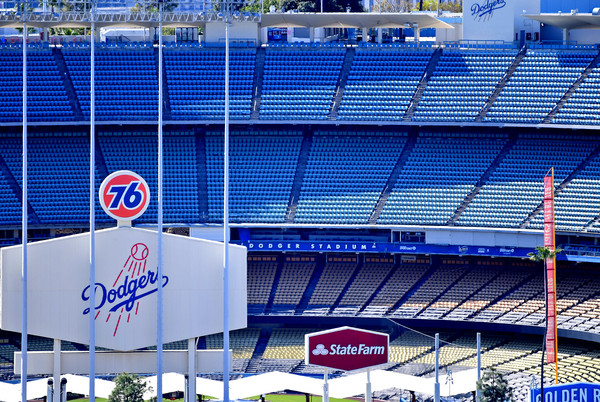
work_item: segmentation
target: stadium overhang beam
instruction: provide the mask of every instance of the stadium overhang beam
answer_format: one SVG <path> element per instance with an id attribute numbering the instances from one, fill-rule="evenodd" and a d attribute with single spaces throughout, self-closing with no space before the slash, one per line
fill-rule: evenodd
<path id="1" fill-rule="evenodd" d="M 542 13 L 540 14 L 525 14 L 524 16 L 530 19 L 552 26 L 562 29 L 570 30 L 581 29 L 600 29 L 600 15 L 596 15 L 589 13 L 575 13 L 571 14 L 547 13 Z"/>
<path id="2" fill-rule="evenodd" d="M 452 25 L 448 24 L 429 14 L 407 13 L 274 13 L 262 14 L 246 13 L 240 15 L 238 20 L 258 23 L 262 28 L 274 27 L 343 28 L 400 28 L 407 27 L 424 29 L 425 28 L 453 29 Z M 125 10 L 106 11 L 102 10 L 93 15 L 89 12 L 74 12 L 52 13 L 32 12 L 27 15 L 27 24 L 31 27 L 45 28 L 54 27 L 85 28 L 90 27 L 93 18 L 98 28 L 107 27 L 140 27 L 149 28 L 159 26 L 159 15 L 155 12 L 142 13 Z M 206 23 L 219 21 L 219 12 L 193 13 L 173 13 L 165 12 L 162 17 L 164 27 L 205 27 Z M 22 27 L 24 20 L 21 14 L 0 14 L 0 28 L 17 28 Z"/>
<path id="3" fill-rule="evenodd" d="M 261 27 L 282 27 L 293 28 L 297 27 L 320 28 L 400 28 L 407 27 L 430 28 L 453 29 L 452 25 L 448 24 L 429 14 L 405 13 L 269 13 L 262 15 L 261 22 Z"/>

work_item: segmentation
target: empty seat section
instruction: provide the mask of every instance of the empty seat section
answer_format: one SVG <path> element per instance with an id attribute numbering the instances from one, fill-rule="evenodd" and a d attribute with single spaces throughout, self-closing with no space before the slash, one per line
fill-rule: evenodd
<path id="1" fill-rule="evenodd" d="M 600 157 L 596 156 L 590 161 L 583 170 L 579 171 L 575 177 L 555 196 L 555 221 L 557 230 L 578 231 L 582 231 L 599 215 L 598 205 L 600 205 L 600 183 L 597 178 L 600 177 Z M 539 213 L 536 217 L 529 225 L 530 228 L 543 229 L 543 213 Z"/>
<path id="2" fill-rule="evenodd" d="M 389 274 L 394 267 L 393 262 L 393 258 L 381 258 L 376 261 L 371 262 L 372 258 L 366 256 L 364 264 L 346 291 L 343 295 L 338 307 L 333 310 L 333 315 L 356 315 L 364 304 L 370 299 L 373 294 L 383 281 Z"/>
<path id="3" fill-rule="evenodd" d="M 206 218 L 199 215 L 198 167 L 194 131 L 183 131 L 175 132 L 165 131 L 163 135 L 163 148 L 164 162 L 163 166 L 164 205 L 163 218 L 166 223 L 188 223 L 205 222 Z"/>
<path id="4" fill-rule="evenodd" d="M 559 184 L 591 153 L 595 146 L 594 142 L 590 142 L 588 138 L 582 137 L 578 140 L 573 136 L 569 138 L 565 137 L 522 134 L 477 195 L 469 204 L 458 220 L 456 225 L 507 227 L 518 227 L 528 215 L 532 211 L 542 202 L 543 192 L 543 177 L 547 174 L 551 167 L 555 167 L 555 185 Z"/>
<path id="5" fill-rule="evenodd" d="M 357 48 L 345 88 L 338 115 L 338 120 L 401 120 L 407 109 L 432 55 L 432 51 L 411 49 L 391 48 Z"/>
<path id="6" fill-rule="evenodd" d="M 294 223 L 330 223 L 351 224 L 366 223 L 406 142 L 406 134 L 386 132 L 316 132 L 314 137 L 307 164 Z"/>
<path id="7" fill-rule="evenodd" d="M 277 285 L 274 296 L 271 314 L 293 314 L 306 288 L 316 266 L 315 256 L 286 256 Z"/>
<path id="8" fill-rule="evenodd" d="M 158 114 L 158 76 L 153 47 L 147 44 L 126 47 L 120 46 L 110 46 L 105 43 L 99 43 L 95 50 L 95 107 L 96 119 L 100 121 L 123 120 L 157 120 Z M 90 112 L 90 65 L 91 61 L 89 45 L 63 47 L 63 56 L 84 116 L 89 120 Z"/>
<path id="9" fill-rule="evenodd" d="M 413 121 L 474 121 L 479 112 L 516 56 L 516 50 L 506 50 L 493 52 L 446 50 L 442 54 L 430 79 L 413 117 Z"/>
<path id="10" fill-rule="evenodd" d="M 230 139 L 230 219 L 234 222 L 258 222 L 273 223 L 284 222 L 303 137 L 299 132 L 289 131 L 264 131 L 260 133 L 245 134 L 241 132 L 232 132 Z M 223 134 L 211 132 L 207 133 L 206 140 L 209 222 L 217 222 L 222 220 L 223 206 Z"/>
<path id="11" fill-rule="evenodd" d="M 208 48 L 186 47 L 168 48 L 164 50 L 165 65 L 170 101 L 172 118 L 176 120 L 224 120 L 225 94 L 225 53 L 224 48 L 207 49 Z M 256 49 L 251 49 L 234 49 L 230 51 L 230 77 L 229 85 L 230 107 L 230 119 L 249 119 L 251 110 Z"/>
<path id="12" fill-rule="evenodd" d="M 263 82 L 260 111 L 260 119 L 279 120 L 321 120 L 326 119 L 331 109 L 338 79 L 344 58 L 345 48 L 276 48 L 268 47 L 265 54 Z"/>
<path id="13" fill-rule="evenodd" d="M 19 225 L 22 221 L 22 205 L 20 199 L 16 194 L 20 194 L 21 190 L 21 180 L 22 176 L 21 171 L 22 141 L 18 133 L 6 133 L 0 135 L 0 155 L 5 162 L 10 173 L 17 182 L 19 187 L 15 189 L 11 187 L 8 176 L 2 171 L 0 171 L 0 216 L 2 216 L 2 221 L 3 225 Z M 0 240 L 0 244 L 4 245 L 2 240 Z M 12 242 L 7 243 L 12 245 Z"/>
<path id="14" fill-rule="evenodd" d="M 269 255 L 256 255 L 250 254 L 248 257 L 247 272 L 248 314 L 262 314 L 268 302 L 272 288 L 278 264 L 277 257 Z"/>
<path id="15" fill-rule="evenodd" d="M 541 123 L 567 91 L 580 76 L 595 56 L 594 52 L 587 52 L 535 50 L 530 50 L 515 71 L 487 114 L 485 121 L 524 123 Z"/>
<path id="16" fill-rule="evenodd" d="M 357 267 L 356 257 L 339 257 L 328 255 L 328 260 L 318 281 L 312 294 L 307 307 L 303 314 L 306 315 L 326 315 L 343 290 Z"/>
<path id="17" fill-rule="evenodd" d="M 28 199 L 42 224 L 57 225 L 66 223 L 83 224 L 89 221 L 89 140 L 85 133 L 75 133 L 66 134 L 59 133 L 33 133 L 28 140 Z"/>
<path id="18" fill-rule="evenodd" d="M 562 124 L 577 124 L 596 125 L 600 124 L 600 67 L 595 66 L 590 74 L 585 79 L 562 107 L 551 122 Z"/>
<path id="19" fill-rule="evenodd" d="M 74 119 L 74 115 L 57 65 L 51 50 L 47 45 L 28 45 L 27 54 L 27 121 L 36 122 L 42 121 L 47 122 L 70 121 Z M 0 122 L 22 122 L 23 114 L 23 60 L 22 47 L 13 45 L 0 45 L 0 107 Z"/>
<path id="20" fill-rule="evenodd" d="M 506 143 L 506 137 L 501 134 L 489 136 L 483 138 L 475 136 L 471 137 L 459 134 L 424 133 L 419 137 L 399 176 L 381 213 L 378 223 L 389 224 L 446 224 Z"/>

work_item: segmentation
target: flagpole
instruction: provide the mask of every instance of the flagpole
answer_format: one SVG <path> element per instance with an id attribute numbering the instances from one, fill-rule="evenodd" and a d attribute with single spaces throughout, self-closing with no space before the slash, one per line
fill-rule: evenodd
<path id="1" fill-rule="evenodd" d="M 163 2 L 158 0 L 159 14 L 159 32 L 158 55 L 159 60 L 158 71 L 158 226 L 158 284 L 157 307 L 157 400 L 162 401 L 162 388 L 163 358 L 163 292 L 163 72 L 163 51 L 162 47 L 163 43 L 162 30 L 163 6 Z"/>
<path id="2" fill-rule="evenodd" d="M 21 318 L 22 322 L 21 331 L 21 396 L 22 402 L 27 402 L 27 354 L 28 330 L 27 315 L 28 282 L 27 278 L 28 274 L 27 248 L 28 236 L 28 199 L 27 176 L 27 167 L 28 163 L 27 154 L 27 63 L 27 4 L 23 2 L 23 33 L 22 37 L 23 67 L 23 89 L 23 101 L 22 122 L 23 126 L 22 151 L 22 246 L 22 313 Z"/>
<path id="3" fill-rule="evenodd" d="M 95 332 L 95 285 L 96 281 L 95 262 L 95 201 L 96 197 L 95 186 L 95 22 L 94 7 L 91 11 L 90 63 L 90 163 L 90 247 L 90 289 L 89 324 L 89 399 L 95 402 L 95 349 L 96 345 Z"/>

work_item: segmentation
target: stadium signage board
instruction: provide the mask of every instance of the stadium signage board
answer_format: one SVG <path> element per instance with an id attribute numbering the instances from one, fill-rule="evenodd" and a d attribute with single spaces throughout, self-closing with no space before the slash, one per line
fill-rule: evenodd
<path id="1" fill-rule="evenodd" d="M 600 384 L 581 382 L 577 382 L 575 383 L 563 384 L 552 386 L 548 386 L 544 387 L 544 398 L 546 401 L 559 402 L 600 402 Z M 540 388 L 530 390 L 530 402 L 541 402 Z"/>
<path id="2" fill-rule="evenodd" d="M 113 218 L 119 221 L 130 221 L 135 219 L 142 215 L 148 207 L 150 199 L 150 193 L 149 186 L 143 178 L 134 172 L 124 170 L 114 172 L 105 178 L 102 183 L 99 190 L 99 196 L 100 204 L 105 212 Z"/>
<path id="3" fill-rule="evenodd" d="M 367 368 L 387 363 L 389 358 L 389 336 L 386 334 L 349 327 L 342 327 L 334 329 L 305 335 L 305 360 L 308 364 L 348 371 Z"/>
<path id="4" fill-rule="evenodd" d="M 163 283 L 159 284 L 157 275 L 158 237 L 155 231 L 126 227 L 96 231 L 96 266 L 95 329 L 97 346 L 122 351 L 127 351 L 156 345 L 157 319 L 157 291 L 159 285 L 163 285 L 163 337 L 165 343 L 221 332 L 223 328 L 223 243 L 168 234 L 163 234 Z M 85 344 L 89 344 L 89 297 L 90 293 L 89 270 L 89 233 L 28 244 L 28 334 Z M 21 246 L 0 248 L 0 329 L 21 332 L 21 304 L 14 301 L 21 300 Z M 234 329 L 245 328 L 247 321 L 246 248 L 232 245 L 230 249 L 230 327 Z"/>
<path id="5" fill-rule="evenodd" d="M 431 244 L 406 244 L 379 242 L 355 242 L 333 241 L 310 241 L 248 240 L 240 243 L 252 251 L 297 251 L 318 252 L 329 251 L 342 252 L 389 253 L 437 254 L 451 254 L 508 257 L 525 258 L 529 252 L 535 251 L 532 248 L 520 247 L 482 246 L 439 245 Z M 559 255 L 559 258 L 565 258 L 565 255 Z"/>

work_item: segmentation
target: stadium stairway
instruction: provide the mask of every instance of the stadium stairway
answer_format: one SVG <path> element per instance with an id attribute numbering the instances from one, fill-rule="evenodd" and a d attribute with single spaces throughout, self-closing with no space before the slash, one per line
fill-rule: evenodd
<path id="1" fill-rule="evenodd" d="M 587 158 L 582 161 L 577 168 L 570 173 L 555 189 L 555 197 L 563 191 L 573 179 L 577 177 L 581 171 L 585 169 L 589 163 L 597 157 L 600 153 L 600 145 L 598 145 L 593 152 L 589 154 Z M 519 226 L 519 228 L 526 228 L 543 210 L 543 199 L 539 204 L 524 220 Z M 600 213 L 596 218 L 588 223 L 584 228 L 584 230 L 590 227 L 596 221 L 600 220 Z"/>
<path id="2" fill-rule="evenodd" d="M 409 134 L 407 142 L 406 142 L 402 151 L 398 158 L 397 162 L 392 171 L 369 218 L 368 223 L 371 224 L 376 224 L 397 181 L 417 141 L 417 134 L 413 132 Z"/>
<path id="3" fill-rule="evenodd" d="M 265 307 L 265 314 L 269 314 L 271 311 L 273 306 L 276 293 L 280 280 L 285 262 L 285 258 L 279 258 L 277 267 L 273 281 L 269 298 Z"/>
<path id="4" fill-rule="evenodd" d="M 417 318 L 427 318 L 425 317 L 421 317 L 422 314 L 427 312 L 428 309 L 432 306 L 444 296 L 448 291 L 454 287 L 464 279 L 469 273 L 473 268 L 471 265 L 466 265 L 467 269 L 461 274 L 442 291 L 438 294 L 432 299 L 428 301 L 427 305 L 421 309 L 415 312 L 414 317 Z M 441 265 L 440 265 L 439 269 L 443 269 Z M 440 317 L 436 318 L 439 319 Z"/>
<path id="5" fill-rule="evenodd" d="M 206 142 L 204 134 L 199 128 L 195 128 L 195 141 L 196 153 L 197 175 L 197 179 L 199 219 L 200 222 L 207 222 L 209 214 L 208 197 L 208 182 L 207 173 L 206 150 Z"/>
<path id="6" fill-rule="evenodd" d="M 309 129 L 304 130 L 302 143 L 293 183 L 287 208 L 285 222 L 288 223 L 293 223 L 296 213 L 300 194 L 308 160 L 312 146 L 313 138 L 312 130 Z"/>
<path id="7" fill-rule="evenodd" d="M 564 105 L 577 90 L 586 78 L 592 73 L 593 69 L 597 66 L 600 61 L 600 52 L 599 52 L 569 89 L 563 96 L 549 114 L 544 118 L 543 123 L 551 123 L 553 119 L 560 110 Z"/>
<path id="8" fill-rule="evenodd" d="M 76 94 L 75 89 L 66 65 L 63 54 L 57 47 L 52 47 L 52 53 L 59 71 L 59 73 L 66 91 L 69 102 L 73 111 L 75 120 L 78 121 L 85 121 L 79 100 Z"/>
<path id="9" fill-rule="evenodd" d="M 10 170 L 3 157 L 0 154 L 0 172 L 6 179 L 11 189 L 16 197 L 20 201 L 20 205 L 22 205 L 23 195 L 22 190 L 20 186 L 14 176 Z M 28 199 L 28 219 L 29 223 L 34 224 L 42 224 L 39 218 L 31 204 Z"/>
<path id="10" fill-rule="evenodd" d="M 331 306 L 329 310 L 329 315 L 339 306 L 341 301 L 362 268 L 364 264 L 364 255 L 359 255 L 357 263 L 352 274 L 348 280 L 344 287 L 338 296 L 336 300 Z"/>
<path id="11" fill-rule="evenodd" d="M 509 289 L 503 294 L 492 300 L 490 302 L 486 307 L 478 309 L 478 310 L 465 317 L 465 320 L 469 320 L 473 319 L 487 308 L 491 306 L 495 306 L 501 301 L 509 297 L 512 293 L 521 288 L 527 283 L 535 278 L 539 274 L 533 273 L 528 276 L 515 285 Z M 485 321 L 491 321 L 494 319 L 490 318 L 491 319 Z M 505 313 L 497 315 L 499 316 Z"/>
<path id="12" fill-rule="evenodd" d="M 439 260 L 434 256 L 432 256 L 431 261 L 431 266 L 423 275 L 419 280 L 415 282 L 413 286 L 401 296 L 397 302 L 390 308 L 387 311 L 384 315 L 388 315 L 397 310 L 401 306 L 408 300 L 409 300 L 414 293 L 426 282 L 437 269 L 436 264 Z"/>
<path id="13" fill-rule="evenodd" d="M 511 64 L 508 68 L 505 74 L 502 78 L 497 84 L 494 90 L 475 119 L 476 122 L 482 122 L 498 97 L 522 61 L 525 57 L 527 53 L 527 48 L 528 47 L 524 46 L 517 55 Z"/>
<path id="14" fill-rule="evenodd" d="M 345 89 L 348 78 L 353 62 L 356 51 L 354 47 L 348 48 L 347 49 L 341 70 L 336 85 L 336 89 L 334 98 L 331 110 L 328 116 L 328 120 L 337 120 L 338 114 L 342 99 Z"/>
<path id="15" fill-rule="evenodd" d="M 509 139 L 505 145 L 484 173 L 471 191 L 460 204 L 452 217 L 448 220 L 447 225 L 452 226 L 454 225 L 469 205 L 472 200 L 477 196 L 481 189 L 487 182 L 491 176 L 498 167 L 502 161 L 511 150 L 516 142 L 517 138 L 515 134 L 510 134 Z"/>
<path id="16" fill-rule="evenodd" d="M 267 328 L 262 328 L 260 332 L 259 337 L 252 355 L 250 359 L 246 368 L 246 373 L 257 373 L 265 350 L 268 344 L 269 339 L 271 334 L 271 330 Z"/>
<path id="17" fill-rule="evenodd" d="M 397 262 L 387 275 L 359 309 L 355 315 L 360 316 L 371 303 L 382 289 L 387 285 L 390 280 L 394 275 L 396 270 L 400 269 Z"/>
<path id="18" fill-rule="evenodd" d="M 403 118 L 403 121 L 411 121 L 415 111 L 424 93 L 428 83 L 433 74 L 433 73 L 442 54 L 442 48 L 438 47 L 433 53 L 426 68 L 422 78 L 417 87 Z"/>
<path id="19" fill-rule="evenodd" d="M 264 73 L 265 57 L 265 48 L 261 46 L 257 50 L 256 54 L 254 71 L 253 92 L 253 101 L 250 119 L 255 120 L 259 119 L 261 102 L 263 82 Z"/>
<path id="20" fill-rule="evenodd" d="M 102 149 L 99 141 L 98 136 L 95 136 L 95 157 L 97 174 L 99 175 L 101 180 L 103 180 L 109 175 L 108 170 Z M 89 133 L 88 136 L 89 139 Z"/>
<path id="21" fill-rule="evenodd" d="M 171 120 L 172 118 L 170 102 L 168 83 L 167 76 L 166 63 L 164 63 L 164 55 L 163 58 L 162 71 L 163 105 L 163 111 L 164 117 L 163 115 L 164 120 Z M 158 48 L 154 48 L 154 56 L 157 72 L 159 67 L 159 57 Z"/>
<path id="22" fill-rule="evenodd" d="M 315 267 L 304 292 L 296 308 L 295 315 L 302 315 L 304 311 L 308 306 L 310 300 L 317 284 L 323 272 L 324 267 L 325 263 L 325 254 L 318 254 Z"/>

